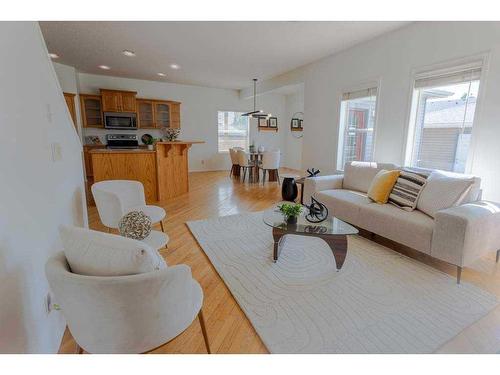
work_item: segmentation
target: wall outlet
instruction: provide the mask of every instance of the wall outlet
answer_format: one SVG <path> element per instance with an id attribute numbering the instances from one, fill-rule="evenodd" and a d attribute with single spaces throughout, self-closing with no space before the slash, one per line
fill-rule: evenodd
<path id="1" fill-rule="evenodd" d="M 52 161 L 55 162 L 61 161 L 62 159 L 62 147 L 60 143 L 56 142 L 51 144 Z"/>

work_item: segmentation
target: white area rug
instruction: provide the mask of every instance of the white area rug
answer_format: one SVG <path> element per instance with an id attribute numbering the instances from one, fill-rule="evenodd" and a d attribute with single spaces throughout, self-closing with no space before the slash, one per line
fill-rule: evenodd
<path id="1" fill-rule="evenodd" d="M 272 229 L 262 222 L 262 213 L 252 213 L 191 222 L 188 226 L 271 353 L 431 353 L 468 326 L 485 315 L 498 304 L 496 297 L 468 283 L 456 284 L 455 278 L 359 236 L 350 237 L 347 257 L 341 272 L 335 272 L 335 261 L 327 244 L 320 239 L 311 237 L 287 236 L 277 264 L 272 262 Z"/>

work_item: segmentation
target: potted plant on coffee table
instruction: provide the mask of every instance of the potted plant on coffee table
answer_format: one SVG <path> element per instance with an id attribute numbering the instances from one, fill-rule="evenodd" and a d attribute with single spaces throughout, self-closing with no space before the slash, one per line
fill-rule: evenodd
<path id="1" fill-rule="evenodd" d="M 289 224 L 296 224 L 298 216 L 302 213 L 303 207 L 301 204 L 295 204 L 285 203 L 279 206 L 278 207 L 279 211 L 281 212 L 285 219 L 288 225 Z"/>

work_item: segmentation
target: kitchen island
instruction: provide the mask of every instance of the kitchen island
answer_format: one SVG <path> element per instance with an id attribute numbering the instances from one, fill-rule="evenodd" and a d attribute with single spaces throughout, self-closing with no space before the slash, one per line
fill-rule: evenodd
<path id="1" fill-rule="evenodd" d="M 118 179 L 142 181 L 147 202 L 149 203 L 179 196 L 189 191 L 188 162 L 188 150 L 194 144 L 205 143 L 202 141 L 173 141 L 169 142 L 156 142 L 155 150 L 141 149 L 94 149 L 90 151 L 92 162 L 94 182 Z"/>

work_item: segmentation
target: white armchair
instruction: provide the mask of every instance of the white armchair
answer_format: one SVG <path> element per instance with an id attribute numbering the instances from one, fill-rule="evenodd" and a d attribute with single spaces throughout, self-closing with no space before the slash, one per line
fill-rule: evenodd
<path id="1" fill-rule="evenodd" d="M 166 343 L 184 331 L 198 316 L 207 350 L 210 354 L 209 345 L 202 313 L 203 292 L 199 284 L 192 278 L 190 268 L 184 264 L 150 272 L 126 276 L 86 276 L 72 273 L 63 252 L 48 260 L 46 267 L 46 275 L 55 298 L 67 323 L 70 331 L 78 346 L 77 349 L 80 354 L 83 348 L 88 353 L 142 353 L 150 351 Z"/>
<path id="2" fill-rule="evenodd" d="M 131 211 L 142 211 L 145 215 L 149 216 L 154 224 L 159 222 L 163 233 L 164 231 L 163 220 L 166 215 L 165 210 L 161 207 L 146 204 L 143 184 L 137 181 L 125 180 L 108 180 L 95 183 L 92 185 L 91 189 L 97 208 L 101 222 L 107 227 L 109 232 L 110 228 L 117 229 L 121 218 L 127 213 Z M 151 235 L 143 240 L 156 249 L 158 249 L 166 245 L 169 239 L 166 234 L 156 231 L 151 231 Z"/>

